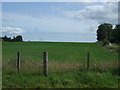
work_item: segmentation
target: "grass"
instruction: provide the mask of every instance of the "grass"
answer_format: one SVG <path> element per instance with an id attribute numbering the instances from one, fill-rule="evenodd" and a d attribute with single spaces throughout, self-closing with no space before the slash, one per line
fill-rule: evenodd
<path id="1" fill-rule="evenodd" d="M 55 43 L 51 42 L 27 42 L 19 43 L 15 42 L 13 43 L 5 42 L 4 41 L 2 50 L 3 55 L 3 59 L 9 60 L 12 59 L 16 59 L 15 56 L 16 58 L 16 54 L 19 50 L 21 53 L 21 58 L 24 59 L 30 60 L 28 59 L 37 60 L 42 60 L 43 58 L 43 53 L 44 51 L 48 51 L 49 53 L 49 60 L 51 61 L 55 61 L 60 62 L 67 61 L 84 62 L 86 61 L 86 58 L 87 52 L 90 52 L 92 61 L 96 61 L 115 60 L 117 56 L 117 54 L 116 53 L 112 53 L 107 50 L 106 50 L 99 45 L 100 44 L 92 43 L 67 43 L 53 42 Z"/>
<path id="2" fill-rule="evenodd" d="M 90 72 L 84 71 L 69 71 L 56 73 L 50 72 L 48 77 L 47 75 L 47 77 L 43 76 L 41 72 L 29 72 L 31 71 L 23 72 L 23 71 L 19 73 L 19 74 L 13 71 L 7 71 L 4 73 L 5 75 L 3 78 L 4 82 L 3 80 L 3 88 L 7 87 L 12 88 L 117 88 L 118 86 L 118 79 L 120 79 L 117 75 L 114 75 L 110 72 L 103 72 L 99 73 L 101 72 L 89 71 Z"/>
<path id="3" fill-rule="evenodd" d="M 108 50 L 104 48 L 97 43 L 85 43 L 55 42 L 20 42 L 22 43 L 16 42 L 3 42 L 2 53 L 3 80 L 3 88 L 118 88 L 119 83 L 118 82 L 120 73 L 118 71 L 118 54 L 115 52 L 111 52 Z M 49 75 L 45 78 L 42 73 L 43 67 L 43 53 L 44 51 L 48 51 L 49 55 Z M 21 55 L 21 72 L 17 74 L 16 64 L 17 52 L 20 51 Z M 90 71 L 86 70 L 87 51 L 88 52 L 90 52 Z"/>

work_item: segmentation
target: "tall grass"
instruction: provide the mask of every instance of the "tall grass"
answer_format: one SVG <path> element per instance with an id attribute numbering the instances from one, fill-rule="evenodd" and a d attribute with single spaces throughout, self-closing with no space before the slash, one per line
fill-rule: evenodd
<path id="1" fill-rule="evenodd" d="M 68 62 L 63 62 L 65 63 L 54 61 L 50 61 L 49 60 L 48 65 L 49 72 L 61 72 L 68 71 L 85 70 L 86 72 L 87 68 L 87 64 L 86 63 L 82 63 Z M 103 61 L 105 62 L 90 63 L 90 70 L 93 71 L 115 71 L 115 69 L 117 73 L 118 65 L 118 60 L 114 61 L 116 60 L 112 61 L 108 61 L 110 62 Z M 28 60 L 22 60 L 22 61 L 20 65 L 20 71 L 36 71 L 38 72 L 43 71 L 43 63 L 42 61 Z M 3 70 L 12 70 L 17 72 L 17 67 L 16 67 L 17 65 L 15 61 L 12 60 L 8 62 L 4 61 L 2 65 L 3 65 Z"/>

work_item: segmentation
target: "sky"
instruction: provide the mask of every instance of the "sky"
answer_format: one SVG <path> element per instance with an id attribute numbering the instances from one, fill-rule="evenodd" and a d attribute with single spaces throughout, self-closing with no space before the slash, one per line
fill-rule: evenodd
<path id="1" fill-rule="evenodd" d="M 0 18 L 2 21 L 2 28 L 0 31 L 1 34 L 2 32 L 2 36 L 6 35 L 10 37 L 18 35 L 22 35 L 24 40 L 27 41 L 54 41 L 73 42 L 96 42 L 96 33 L 97 27 L 101 24 L 105 23 L 109 23 L 114 24 L 112 25 L 118 24 L 118 3 L 116 2 L 2 2 L 2 18 Z"/>

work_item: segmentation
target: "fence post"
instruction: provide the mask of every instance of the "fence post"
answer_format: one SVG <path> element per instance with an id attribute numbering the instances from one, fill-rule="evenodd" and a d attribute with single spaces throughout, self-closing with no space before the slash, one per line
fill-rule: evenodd
<path id="1" fill-rule="evenodd" d="M 18 74 L 20 70 L 20 52 L 17 52 L 17 64 Z"/>
<path id="2" fill-rule="evenodd" d="M 48 52 L 43 52 L 43 70 L 44 68 L 43 72 L 44 76 L 48 76 Z"/>
<path id="3" fill-rule="evenodd" d="M 90 60 L 90 53 L 88 51 L 87 56 L 87 70 L 89 70 L 89 66 Z"/>

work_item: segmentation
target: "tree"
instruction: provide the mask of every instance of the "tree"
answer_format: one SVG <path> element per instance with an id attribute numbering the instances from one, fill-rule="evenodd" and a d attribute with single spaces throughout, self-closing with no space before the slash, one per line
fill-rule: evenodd
<path id="1" fill-rule="evenodd" d="M 15 37 L 14 35 L 12 40 L 11 37 L 9 38 L 5 35 L 6 36 L 2 37 L 3 41 L 14 42 L 22 42 L 23 40 L 22 36 L 20 35 L 19 35 Z"/>
<path id="2" fill-rule="evenodd" d="M 6 36 L 2 37 L 3 41 L 11 41 L 11 38 L 9 38 L 5 35 Z"/>
<path id="3" fill-rule="evenodd" d="M 116 35 L 115 36 L 116 33 L 114 29 L 113 28 L 111 32 L 110 41 L 111 43 L 115 43 L 116 41 L 115 37 Z"/>
<path id="4" fill-rule="evenodd" d="M 7 36 L 5 35 L 6 36 L 2 37 L 3 41 L 6 41 L 7 40 Z"/>
<path id="5" fill-rule="evenodd" d="M 102 24 L 98 26 L 97 35 L 97 39 L 98 41 L 109 40 L 110 41 L 112 29 L 112 24 L 107 23 L 103 23 L 105 24 Z"/>
<path id="6" fill-rule="evenodd" d="M 118 43 L 120 43 L 120 24 L 119 24 L 115 26 L 114 33 L 115 42 Z"/>
<path id="7" fill-rule="evenodd" d="M 17 35 L 15 41 L 18 42 L 22 42 L 23 40 L 21 35 L 18 36 Z"/>

